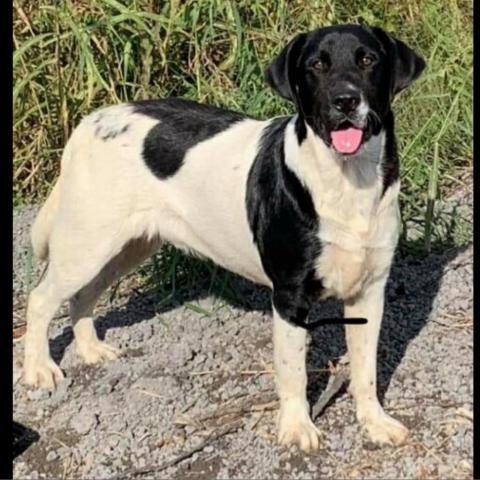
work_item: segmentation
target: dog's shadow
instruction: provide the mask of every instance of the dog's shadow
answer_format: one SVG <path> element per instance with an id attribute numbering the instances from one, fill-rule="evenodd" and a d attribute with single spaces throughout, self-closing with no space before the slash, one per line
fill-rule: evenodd
<path id="1" fill-rule="evenodd" d="M 407 255 L 409 250 L 417 249 L 418 245 L 411 244 L 403 246 L 402 251 L 395 256 L 386 289 L 384 313 L 380 335 L 377 358 L 378 392 L 380 402 L 382 402 L 393 375 L 402 360 L 411 341 L 418 335 L 429 319 L 434 306 L 434 302 L 439 290 L 446 265 L 467 249 L 467 245 L 448 249 L 446 245 L 438 244 L 432 245 L 432 250 L 442 253 L 425 256 Z M 347 352 L 343 325 L 329 325 L 315 329 L 312 335 L 312 348 L 309 349 L 308 364 L 313 373 L 309 375 L 309 398 L 311 405 L 315 402 L 326 386 L 330 374 L 326 369 L 329 360 L 334 363 Z M 316 307 L 310 316 L 311 322 L 326 316 L 342 316 L 343 308 L 337 301 Z M 343 392 L 343 387 L 337 394 Z"/>
<path id="2" fill-rule="evenodd" d="M 464 251 L 467 247 L 458 247 L 447 250 L 445 245 L 433 245 L 433 251 L 442 251 L 442 254 L 432 254 L 423 258 L 406 254 L 408 246 L 395 256 L 386 290 L 385 309 L 378 350 L 378 388 L 380 401 L 382 401 L 393 374 L 404 356 L 409 343 L 418 335 L 428 320 L 437 294 L 446 264 Z M 161 303 L 158 292 L 152 289 L 132 295 L 126 305 L 119 309 L 113 307 L 104 315 L 97 318 L 96 326 L 99 337 L 103 339 L 107 330 L 111 328 L 128 327 L 170 310 L 184 303 L 204 298 L 211 294 L 218 296 L 234 306 L 249 311 L 271 311 L 270 292 L 265 288 L 256 286 L 244 279 L 219 269 L 223 277 L 222 288 L 212 288 L 207 282 L 197 288 L 179 289 L 170 301 Z M 307 360 L 309 371 L 309 389 L 308 394 L 310 403 L 314 403 L 325 387 L 330 373 L 326 370 L 329 361 L 335 362 L 347 352 L 343 325 L 324 325 L 312 331 L 312 341 Z M 66 327 L 61 334 L 50 341 L 52 356 L 56 362 L 60 362 L 68 345 L 73 341 L 72 328 Z M 327 301 L 316 306 L 311 313 L 309 321 L 315 321 L 323 317 L 343 317 L 342 305 L 335 301 Z M 228 282 L 230 295 L 225 293 L 225 281 Z"/>

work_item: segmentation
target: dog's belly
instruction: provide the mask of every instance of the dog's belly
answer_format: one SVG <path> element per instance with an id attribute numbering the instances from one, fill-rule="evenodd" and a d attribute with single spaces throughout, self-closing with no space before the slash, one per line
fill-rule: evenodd
<path id="1" fill-rule="evenodd" d="M 210 259 L 218 265 L 261 285 L 272 286 L 270 281 L 263 270 L 258 253 L 254 245 L 245 245 L 238 236 L 236 238 L 225 229 L 209 237 L 204 236 L 204 225 L 199 225 L 194 222 L 186 222 L 177 218 L 160 229 L 162 238 L 179 248 L 189 253 Z"/>

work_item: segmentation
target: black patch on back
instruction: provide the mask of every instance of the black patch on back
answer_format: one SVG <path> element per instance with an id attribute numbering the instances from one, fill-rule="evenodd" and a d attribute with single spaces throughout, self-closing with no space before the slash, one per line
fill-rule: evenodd
<path id="1" fill-rule="evenodd" d="M 244 114 L 207 105 L 188 100 L 175 98 L 140 101 L 131 103 L 134 108 L 134 112 L 149 116 L 160 121 L 149 132 L 144 140 L 143 151 L 144 161 L 154 175 L 164 180 L 173 175 L 180 169 L 187 151 L 199 143 L 227 129 L 235 123 L 249 117 Z"/>
<path id="2" fill-rule="evenodd" d="M 246 201 L 248 220 L 254 239 L 259 251 L 264 270 L 273 283 L 273 303 L 276 309 L 283 318 L 297 324 L 302 325 L 313 303 L 318 300 L 322 287 L 321 281 L 314 278 L 314 262 L 320 253 L 321 247 L 317 234 L 319 222 L 310 193 L 302 185 L 294 173 L 284 163 L 284 145 L 285 127 L 292 117 L 285 117 L 273 120 L 264 130 L 258 153 L 250 170 L 247 182 Z"/>
<path id="3" fill-rule="evenodd" d="M 384 158 L 382 167 L 383 181 L 383 186 L 382 197 L 385 192 L 399 177 L 399 164 L 396 141 L 394 133 L 394 116 L 391 110 L 386 116 L 383 123 L 383 127 L 385 130 L 385 145 Z"/>

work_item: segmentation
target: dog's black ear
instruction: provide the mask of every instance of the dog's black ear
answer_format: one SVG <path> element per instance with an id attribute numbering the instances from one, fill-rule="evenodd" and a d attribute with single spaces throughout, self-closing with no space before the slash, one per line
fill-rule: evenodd
<path id="1" fill-rule="evenodd" d="M 394 78 L 393 93 L 396 94 L 408 87 L 412 82 L 418 78 L 425 68 L 426 64 L 423 58 L 416 54 L 413 50 L 400 40 L 393 39 L 396 49 L 394 73 Z"/>
<path id="2" fill-rule="evenodd" d="M 302 33 L 293 38 L 283 49 L 280 53 L 267 68 L 265 74 L 265 78 L 267 82 L 275 91 L 288 100 L 295 102 L 296 96 L 296 86 L 295 76 L 301 49 L 305 42 L 306 34 Z"/>
<path id="3" fill-rule="evenodd" d="M 387 50 L 387 52 L 392 59 L 392 93 L 395 95 L 411 85 L 413 81 L 417 79 L 426 67 L 425 60 L 403 42 L 393 37 L 380 28 L 374 27 L 372 30 Z"/>

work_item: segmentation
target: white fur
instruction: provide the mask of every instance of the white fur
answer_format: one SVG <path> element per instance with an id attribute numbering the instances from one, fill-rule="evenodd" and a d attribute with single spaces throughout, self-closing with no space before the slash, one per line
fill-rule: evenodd
<path id="1" fill-rule="evenodd" d="M 296 443 L 304 450 L 308 451 L 317 449 L 319 445 L 319 431 L 310 419 L 308 402 L 306 396 L 307 375 L 306 370 L 306 339 L 307 333 L 305 329 L 295 326 L 281 318 L 277 311 L 273 308 L 273 318 L 274 362 L 276 374 L 276 381 L 277 389 L 280 400 L 280 409 L 278 419 L 278 438 L 281 443 Z"/>
<path id="2" fill-rule="evenodd" d="M 366 430 L 371 440 L 382 443 L 398 444 L 403 442 L 408 435 L 408 431 L 402 424 L 385 413 L 377 398 L 377 368 L 376 370 L 378 340 L 383 312 L 385 283 L 387 279 L 386 271 L 382 276 L 371 283 L 353 300 L 346 302 L 345 307 L 345 317 L 361 317 L 369 319 L 366 325 L 346 325 L 346 338 L 350 361 L 351 377 L 351 391 L 356 401 L 358 421 Z M 391 255 L 385 254 L 384 260 L 387 261 Z"/>
<path id="3" fill-rule="evenodd" d="M 366 124 L 367 120 L 367 116 L 370 111 L 370 109 L 368 103 L 365 98 L 363 94 L 361 94 L 361 100 L 359 106 L 358 104 L 357 113 L 357 117 L 358 117 L 362 127 Z"/>

